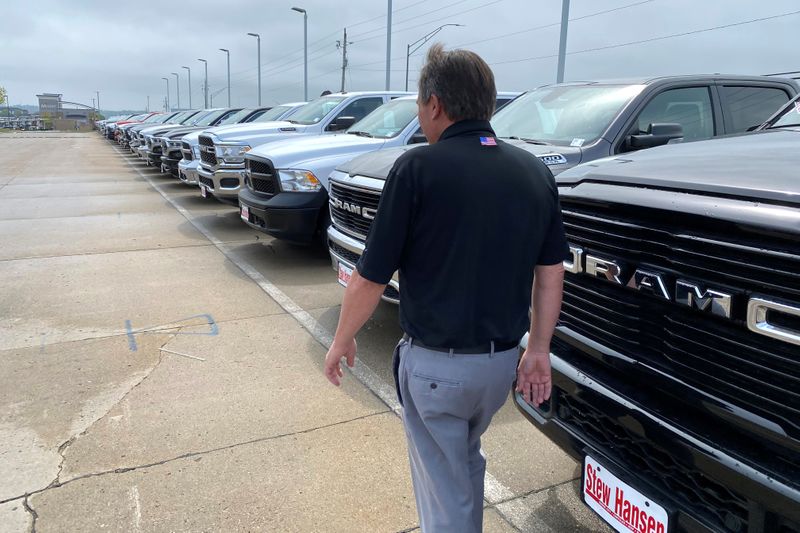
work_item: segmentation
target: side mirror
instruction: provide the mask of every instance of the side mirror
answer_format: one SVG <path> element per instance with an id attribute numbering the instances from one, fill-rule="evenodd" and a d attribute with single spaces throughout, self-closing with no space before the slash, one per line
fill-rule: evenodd
<path id="1" fill-rule="evenodd" d="M 423 133 L 419 132 L 417 132 L 412 135 L 408 143 L 409 144 L 415 144 L 424 143 L 428 142 L 426 137 Z"/>
<path id="2" fill-rule="evenodd" d="M 675 139 L 683 139 L 683 130 L 681 124 L 675 123 L 651 123 L 648 127 L 646 134 L 634 135 L 629 136 L 629 146 L 633 149 L 644 149 L 664 145 Z"/>
<path id="3" fill-rule="evenodd" d="M 331 122 L 327 128 L 330 131 L 338 131 L 345 130 L 352 126 L 356 121 L 355 117 L 349 116 L 340 116 L 335 119 Z"/>

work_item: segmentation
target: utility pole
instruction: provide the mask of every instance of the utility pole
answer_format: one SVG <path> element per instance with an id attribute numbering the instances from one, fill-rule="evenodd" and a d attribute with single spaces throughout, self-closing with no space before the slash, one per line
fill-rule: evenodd
<path id="1" fill-rule="evenodd" d="M 150 102 L 150 97 L 151 96 L 147 95 L 147 112 L 149 112 Z"/>
<path id="2" fill-rule="evenodd" d="M 342 48 L 343 54 L 342 68 L 342 72 L 341 87 L 340 92 L 344 93 L 345 89 L 345 79 L 346 69 L 348 64 L 347 53 L 347 45 L 352 43 L 348 43 L 347 39 L 347 35 L 346 28 L 344 28 L 344 34 L 342 42 L 337 41 L 337 48 Z"/>
<path id="3" fill-rule="evenodd" d="M 189 105 L 189 109 L 192 109 L 192 94 L 191 75 L 191 71 L 190 67 L 186 66 L 182 66 L 182 68 L 187 70 L 188 72 L 188 85 Z"/>
<path id="4" fill-rule="evenodd" d="M 181 109 L 180 100 L 179 78 L 179 77 L 178 73 L 172 72 L 174 73 L 170 73 L 175 76 L 176 80 L 176 84 L 177 102 L 177 109 L 179 110 Z"/>
<path id="5" fill-rule="evenodd" d="M 556 82 L 561 84 L 564 80 L 565 61 L 569 15 L 570 0 L 562 0 L 562 13 L 560 39 L 558 61 L 557 79 Z"/>
<path id="6" fill-rule="evenodd" d="M 228 107 L 231 107 L 230 81 L 230 53 L 228 49 L 224 49 L 220 48 L 219 50 L 225 52 L 227 57 L 227 83 L 228 103 Z"/>
<path id="7" fill-rule="evenodd" d="M 385 90 L 390 90 L 391 54 L 391 43 L 392 21 L 392 0 L 388 0 L 387 21 L 387 35 L 386 58 L 386 73 Z"/>
<path id="8" fill-rule="evenodd" d="M 208 77 L 207 60 L 198 58 L 197 60 L 204 63 L 205 70 L 204 91 L 204 109 L 208 109 L 209 105 L 208 90 Z"/>
<path id="9" fill-rule="evenodd" d="M 250 32 L 246 34 L 257 38 L 257 43 L 258 53 L 257 57 L 258 75 L 258 106 L 261 107 L 261 96 L 262 92 L 261 85 L 261 53 L 260 36 L 259 34 Z"/>
<path id="10" fill-rule="evenodd" d="M 100 111 L 100 98 L 99 91 L 96 91 L 97 99 L 97 104 L 98 114 Z"/>

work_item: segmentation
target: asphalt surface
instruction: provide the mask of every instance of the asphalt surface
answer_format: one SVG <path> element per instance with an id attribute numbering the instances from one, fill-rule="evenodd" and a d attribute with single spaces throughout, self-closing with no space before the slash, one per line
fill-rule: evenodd
<path id="1" fill-rule="evenodd" d="M 397 532 L 418 530 L 402 426 L 393 397 L 390 354 L 400 334 L 396 307 L 382 303 L 359 337 L 359 364 L 338 389 L 328 384 L 320 369 L 337 320 L 342 292 L 324 249 L 290 246 L 244 226 L 234 208 L 200 197 L 199 191 L 155 171 L 97 134 L 0 134 L 0 532 L 93 531 L 244 531 Z M 606 528 L 578 499 L 579 467 L 523 419 L 508 401 L 482 440 L 488 461 L 485 532 L 598 531 Z"/>

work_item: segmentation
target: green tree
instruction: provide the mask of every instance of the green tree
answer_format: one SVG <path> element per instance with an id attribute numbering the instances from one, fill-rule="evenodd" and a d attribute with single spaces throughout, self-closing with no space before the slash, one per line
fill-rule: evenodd
<path id="1" fill-rule="evenodd" d="M 6 103 L 7 93 L 6 89 L 4 87 L 0 86 L 0 104 Z"/>

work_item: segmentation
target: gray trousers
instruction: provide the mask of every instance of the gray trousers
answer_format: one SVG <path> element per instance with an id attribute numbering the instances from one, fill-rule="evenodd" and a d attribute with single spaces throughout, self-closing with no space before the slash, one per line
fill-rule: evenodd
<path id="1" fill-rule="evenodd" d="M 415 346 L 412 340 L 400 340 L 394 355 L 395 377 L 399 399 L 403 407 L 403 419 L 408 445 L 412 479 L 422 533 L 478 533 L 482 531 L 484 483 L 486 460 L 481 448 L 481 436 L 487 429 L 493 416 L 505 403 L 516 373 L 519 351 L 515 348 L 501 352 L 471 355 L 448 354 Z"/>

